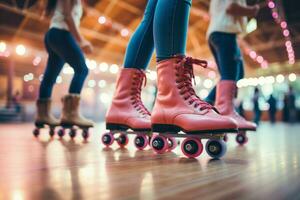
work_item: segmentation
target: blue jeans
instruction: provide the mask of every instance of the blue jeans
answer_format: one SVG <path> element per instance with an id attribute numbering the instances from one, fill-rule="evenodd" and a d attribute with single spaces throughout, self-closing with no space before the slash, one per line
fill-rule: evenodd
<path id="1" fill-rule="evenodd" d="M 88 69 L 86 65 L 84 56 L 81 50 L 76 41 L 69 31 L 59 29 L 55 28 L 50 28 L 46 34 L 44 42 L 49 56 L 48 59 L 47 64 L 41 84 L 39 94 L 39 99 L 47 98 L 51 98 L 52 90 L 57 78 L 63 67 L 66 61 L 74 70 L 74 75 L 69 88 L 69 93 L 80 94 L 85 80 L 88 74 Z"/>
<path id="2" fill-rule="evenodd" d="M 240 49 L 237 42 L 236 34 L 220 32 L 213 32 L 209 37 L 209 46 L 214 57 L 219 71 L 220 72 L 221 80 L 231 80 L 238 81 L 244 77 L 244 71 L 243 60 Z M 212 104 L 214 103 L 216 94 L 216 87 L 214 87 L 206 99 L 206 101 Z"/>
<path id="3" fill-rule="evenodd" d="M 150 61 L 155 45 L 157 60 L 159 61 L 173 57 L 175 55 L 185 55 L 185 51 L 189 16 L 191 4 L 192 0 L 148 0 L 143 19 L 131 38 L 127 48 L 124 63 L 124 68 L 131 68 L 146 69 Z"/>

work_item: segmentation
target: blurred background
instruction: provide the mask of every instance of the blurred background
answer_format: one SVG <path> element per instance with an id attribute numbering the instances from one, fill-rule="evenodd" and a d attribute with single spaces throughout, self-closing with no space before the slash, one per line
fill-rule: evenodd
<path id="1" fill-rule="evenodd" d="M 256 19 L 250 20 L 247 27 L 247 33 L 239 38 L 245 62 L 246 76 L 237 83 L 240 91 L 236 104 L 237 110 L 249 119 L 254 119 L 253 104 L 258 100 L 262 121 L 284 121 L 293 123 L 300 120 L 300 80 L 299 76 L 300 68 L 300 4 L 295 0 L 279 1 L 257 1 L 267 5 L 261 9 Z M 46 1 L 42 0 L 0 0 L 0 122 L 33 121 L 35 113 L 35 103 L 40 82 L 43 77 L 43 73 L 47 59 L 43 41 L 44 35 L 48 28 L 49 19 L 41 18 Z M 142 17 L 147 0 L 86 0 L 87 9 L 82 20 L 81 32 L 94 46 L 95 50 L 93 54 L 87 57 L 86 61 L 90 71 L 89 75 L 82 93 L 82 111 L 84 115 L 98 121 L 102 121 L 113 95 L 116 77 L 121 67 L 127 43 Z M 208 60 L 208 69 L 195 68 L 195 74 L 196 90 L 201 98 L 205 98 L 219 78 L 216 66 L 207 44 L 206 33 L 209 21 L 208 9 L 210 0 L 193 0 L 193 5 L 191 11 L 187 48 L 188 55 L 199 58 Z M 54 101 L 53 112 L 59 117 L 61 107 L 60 98 L 67 93 L 69 84 L 73 74 L 72 68 L 66 64 L 56 81 L 57 83 L 54 89 Z M 148 80 L 142 97 L 147 107 L 151 110 L 155 98 L 156 88 L 155 56 L 154 54 L 147 73 Z M 259 89 L 258 98 L 254 98 L 254 88 Z M 258 2 L 256 1 L 248 1 L 250 5 Z"/>

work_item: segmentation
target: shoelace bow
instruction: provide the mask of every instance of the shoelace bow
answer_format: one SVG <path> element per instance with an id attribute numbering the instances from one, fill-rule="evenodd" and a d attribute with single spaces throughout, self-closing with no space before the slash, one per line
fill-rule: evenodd
<path id="1" fill-rule="evenodd" d="M 177 77 L 178 75 L 178 79 L 176 80 L 178 84 L 178 88 L 180 89 L 180 94 L 183 95 L 183 96 L 185 100 L 189 100 L 189 104 L 193 104 L 194 102 L 194 107 L 200 109 L 200 111 L 208 109 L 212 109 L 217 110 L 213 106 L 206 102 L 200 99 L 193 88 L 192 79 L 193 79 L 195 85 L 196 85 L 194 72 L 193 67 L 194 64 L 202 67 L 205 68 L 207 67 L 207 61 L 198 59 L 195 59 L 191 57 L 183 57 L 179 62 L 177 67 L 176 68 L 178 72 Z"/>
<path id="2" fill-rule="evenodd" d="M 141 113 L 145 115 L 150 115 L 150 113 L 146 107 L 144 105 L 141 100 L 141 92 L 143 85 L 145 88 L 147 81 L 146 74 L 142 71 L 140 69 L 140 71 L 136 73 L 133 79 L 133 83 L 134 87 L 132 87 L 132 96 L 131 100 L 133 100 L 132 102 L 135 108 Z"/>

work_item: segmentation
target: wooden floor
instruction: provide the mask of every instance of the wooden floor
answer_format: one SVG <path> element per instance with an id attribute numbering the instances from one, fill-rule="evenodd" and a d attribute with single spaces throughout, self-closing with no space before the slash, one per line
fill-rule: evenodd
<path id="1" fill-rule="evenodd" d="M 249 134 L 249 142 L 245 147 L 238 146 L 235 142 L 234 135 L 229 135 L 228 152 L 222 160 L 211 160 L 205 152 L 197 159 L 188 159 L 184 157 L 178 147 L 174 152 L 170 152 L 163 155 L 154 155 L 150 149 L 143 151 L 137 151 L 132 143 L 132 136 L 128 149 L 119 149 L 117 145 L 113 145 L 111 149 L 105 149 L 100 142 L 100 135 L 104 130 L 104 125 L 100 124 L 93 130 L 94 134 L 85 144 L 79 136 L 73 142 L 66 136 L 62 141 L 56 137 L 51 140 L 45 131 L 38 140 L 31 135 L 32 124 L 9 124 L 0 125 L 0 200 L 14 199 L 12 200 L 60 199 L 173 199 L 300 199 L 300 125 L 291 125 L 281 124 L 271 125 L 267 123 L 261 125 L 256 133 Z"/>

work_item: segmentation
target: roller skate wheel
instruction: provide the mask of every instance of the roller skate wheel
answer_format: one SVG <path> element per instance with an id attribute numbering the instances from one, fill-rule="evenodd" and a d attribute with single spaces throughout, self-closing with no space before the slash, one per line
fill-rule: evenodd
<path id="1" fill-rule="evenodd" d="M 187 156 L 189 158 L 195 158 L 201 155 L 201 154 L 203 150 L 203 145 L 200 139 L 194 138 L 187 138 L 182 142 L 181 147 L 181 149 L 185 156 Z"/>
<path id="2" fill-rule="evenodd" d="M 37 128 L 36 127 L 33 131 L 33 135 L 36 137 L 38 137 L 40 133 L 40 130 Z"/>
<path id="3" fill-rule="evenodd" d="M 58 135 L 61 139 L 65 134 L 65 130 L 63 129 L 59 129 L 57 135 L 58 133 Z"/>
<path id="4" fill-rule="evenodd" d="M 134 143 L 137 149 L 142 150 L 147 147 L 148 143 L 149 143 L 148 138 L 146 135 L 137 135 L 134 140 Z"/>
<path id="5" fill-rule="evenodd" d="M 161 154 L 165 152 L 168 148 L 168 142 L 166 137 L 158 135 L 154 136 L 152 136 L 151 142 L 151 146 L 154 151 L 159 154 Z"/>
<path id="6" fill-rule="evenodd" d="M 75 129 L 71 129 L 69 133 L 69 135 L 72 139 L 75 138 L 76 134 L 76 130 Z"/>
<path id="7" fill-rule="evenodd" d="M 50 137 L 53 137 L 55 134 L 55 130 L 54 129 L 50 129 L 49 132 Z"/>
<path id="8" fill-rule="evenodd" d="M 224 142 L 227 142 L 228 141 L 228 137 L 226 133 L 223 138 Z"/>
<path id="9" fill-rule="evenodd" d="M 109 146 L 113 144 L 114 140 L 113 134 L 111 133 L 107 133 L 103 134 L 103 135 L 101 139 L 102 143 L 108 147 Z"/>
<path id="10" fill-rule="evenodd" d="M 178 144 L 177 140 L 173 137 L 169 137 L 168 139 L 167 137 L 168 143 L 168 150 L 170 151 L 174 150 L 177 146 Z"/>
<path id="11" fill-rule="evenodd" d="M 88 130 L 83 130 L 82 135 L 83 139 L 86 140 L 88 139 L 89 135 L 89 134 Z"/>
<path id="12" fill-rule="evenodd" d="M 236 141 L 238 144 L 243 145 L 246 143 L 247 143 L 248 139 L 248 138 L 245 134 L 241 133 L 238 133 L 236 137 Z"/>
<path id="13" fill-rule="evenodd" d="M 211 139 L 207 141 L 206 146 L 206 150 L 209 156 L 216 159 L 220 158 L 225 155 L 227 148 L 226 144 L 223 140 L 219 139 L 220 140 L 215 139 Z"/>
<path id="14" fill-rule="evenodd" d="M 117 144 L 118 143 L 120 147 L 123 147 L 127 145 L 129 140 L 127 135 L 122 133 L 123 134 L 120 134 L 117 140 Z"/>

